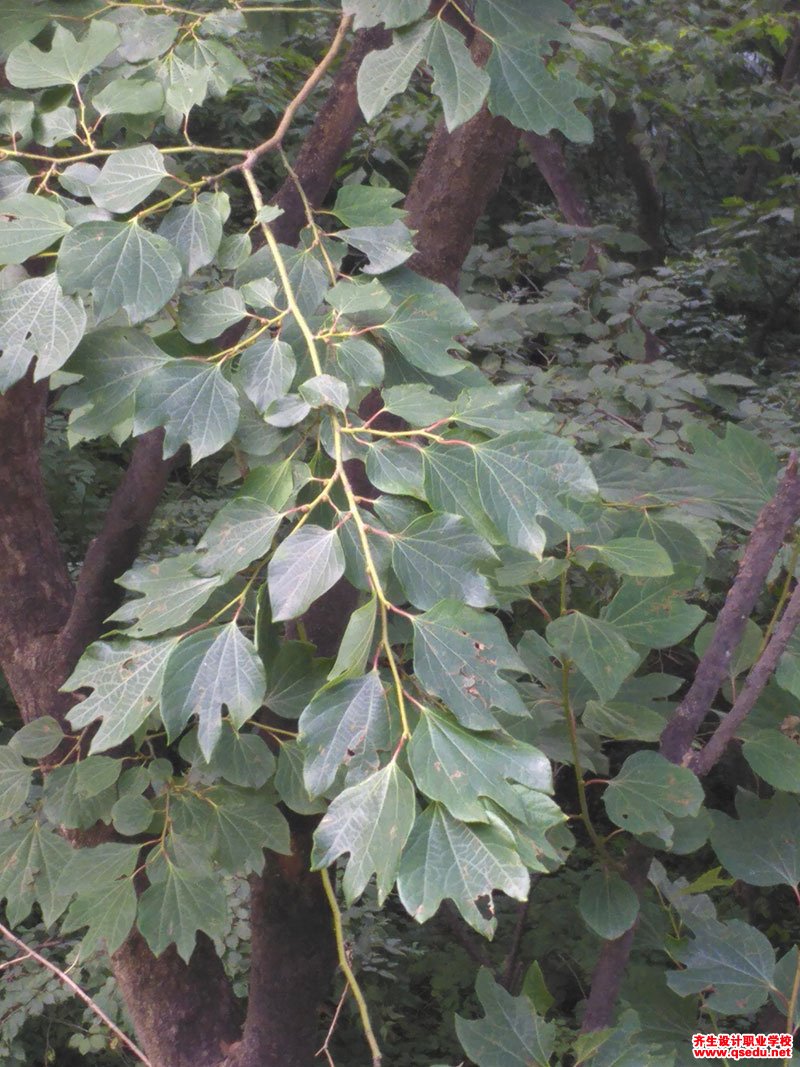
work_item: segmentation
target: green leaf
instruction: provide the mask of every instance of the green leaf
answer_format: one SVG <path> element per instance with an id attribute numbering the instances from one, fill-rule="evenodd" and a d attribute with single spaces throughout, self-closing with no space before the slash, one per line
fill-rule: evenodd
<path id="1" fill-rule="evenodd" d="M 4 390 L 24 376 L 31 360 L 35 355 L 34 380 L 41 380 L 62 367 L 81 340 L 86 326 L 86 316 L 82 303 L 74 298 L 65 297 L 54 273 L 44 277 L 28 279 L 11 289 L 0 291 L 0 390 Z"/>
<path id="2" fill-rule="evenodd" d="M 154 954 L 158 956 L 173 942 L 182 959 L 188 963 L 194 949 L 197 931 L 202 931 L 214 938 L 223 936 L 228 926 L 228 903 L 222 884 L 216 878 L 198 875 L 194 870 L 181 868 L 169 862 L 165 867 L 165 879 L 150 885 L 141 896 L 138 903 L 137 926 Z"/>
<path id="3" fill-rule="evenodd" d="M 248 397 L 259 411 L 263 412 L 276 400 L 286 395 L 291 387 L 296 371 L 296 361 L 291 348 L 287 343 L 270 337 L 261 337 L 247 348 L 240 359 L 237 378 Z"/>
<path id="4" fill-rule="evenodd" d="M 0 200 L 0 266 L 11 264 L 20 264 L 36 254 L 45 250 L 71 230 L 66 220 L 63 207 L 53 199 L 25 193 Z"/>
<path id="5" fill-rule="evenodd" d="M 676 947 L 673 952 L 685 966 L 683 970 L 669 973 L 667 979 L 669 987 L 681 996 L 700 993 L 711 988 L 712 992 L 704 999 L 708 1009 L 727 1015 L 751 1014 L 764 1004 L 774 983 L 775 953 L 767 938 L 752 926 L 737 919 L 722 923 L 706 920 L 693 926 L 694 938 L 688 945 Z"/>
<path id="6" fill-rule="evenodd" d="M 152 805 L 143 795 L 127 795 L 121 797 L 116 801 L 111 810 L 111 816 L 114 827 L 118 833 L 129 836 L 133 836 L 145 832 L 153 821 L 154 811 Z"/>
<path id="7" fill-rule="evenodd" d="M 183 555 L 168 557 L 156 563 L 140 561 L 117 581 L 123 587 L 142 596 L 128 600 L 114 613 L 113 620 L 131 623 L 127 633 L 137 637 L 148 637 L 184 624 L 206 601 L 221 581 L 218 576 L 200 577 L 193 573 L 192 567 L 195 557 L 188 553 Z"/>
<path id="8" fill-rule="evenodd" d="M 406 31 L 395 34 L 392 45 L 388 48 L 369 52 L 362 62 L 357 75 L 357 89 L 359 106 L 368 123 L 384 109 L 392 97 L 405 90 L 416 67 L 425 57 L 428 43 L 433 27 L 429 20 Z"/>
<path id="9" fill-rule="evenodd" d="M 416 786 L 431 799 L 442 802 L 455 818 L 471 822 L 489 822 L 483 798 L 489 798 L 517 818 L 524 821 L 525 813 L 519 794 L 509 783 L 515 782 L 529 789 L 545 792 L 552 792 L 552 779 L 549 761 L 537 748 L 507 737 L 487 735 L 479 736 L 462 728 L 431 709 L 425 709 L 414 732 L 407 752 Z"/>
<path id="10" fill-rule="evenodd" d="M 572 612 L 553 621 L 547 628 L 547 640 L 561 657 L 571 659 L 591 684 L 603 701 L 609 701 L 615 696 L 623 682 L 639 666 L 640 658 L 614 626 L 605 621 L 594 619 L 579 612 Z"/>
<path id="11" fill-rule="evenodd" d="M 254 560 L 266 555 L 283 518 L 282 514 L 275 511 L 270 505 L 253 497 L 239 496 L 223 507 L 216 515 L 196 547 L 199 559 L 192 569 L 201 576 L 218 575 L 224 580 L 228 580 Z"/>
<path id="12" fill-rule="evenodd" d="M 99 64 L 120 42 L 119 32 L 112 22 L 96 19 L 91 20 L 84 35 L 78 40 L 61 25 L 56 26 L 49 51 L 44 51 L 28 42 L 21 43 L 10 53 L 6 66 L 6 76 L 12 85 L 25 89 L 35 89 L 67 84 L 75 85 L 90 71 Z"/>
<path id="13" fill-rule="evenodd" d="M 776 485 L 779 462 L 772 448 L 753 434 L 733 424 L 727 424 L 724 437 L 720 438 L 709 429 L 696 423 L 687 428 L 686 436 L 695 452 L 682 455 L 683 462 L 702 477 L 704 484 L 704 498 L 716 504 L 723 518 L 749 531 L 763 506 L 772 498 Z"/>
<path id="14" fill-rule="evenodd" d="M 674 570 L 670 557 L 666 550 L 654 540 L 631 537 L 620 537 L 600 545 L 590 546 L 608 566 L 620 574 L 641 577 L 659 577 L 671 575 Z"/>
<path id="15" fill-rule="evenodd" d="M 0 163 L 0 200 L 17 196 L 26 192 L 31 181 L 31 176 L 22 164 L 14 160 L 7 160 Z M 380 285 L 376 280 L 371 284 Z"/>
<path id="16" fill-rule="evenodd" d="M 639 900 L 633 888 L 616 872 L 605 870 L 583 879 L 578 900 L 578 909 L 588 927 L 605 940 L 615 940 L 633 925 L 639 913 Z"/>
<path id="17" fill-rule="evenodd" d="M 121 308 L 125 310 L 131 323 L 141 322 L 155 315 L 173 295 L 181 278 L 181 265 L 170 242 L 146 230 L 134 219 L 130 222 L 92 222 L 83 224 L 70 231 L 62 242 L 57 263 L 58 277 L 65 292 L 90 291 L 94 301 L 93 310 L 97 321 L 108 318 Z"/>
<path id="18" fill-rule="evenodd" d="M 350 616 L 342 638 L 335 662 L 328 675 L 329 680 L 347 676 L 357 676 L 363 674 L 368 660 L 374 649 L 374 637 L 377 609 L 377 600 L 373 595 L 368 602 L 357 609 Z"/>
<path id="19" fill-rule="evenodd" d="M 344 556 L 337 532 L 308 524 L 289 536 L 278 546 L 268 567 L 268 581 L 273 620 L 277 622 L 293 618 L 303 614 L 309 606 L 335 584 L 344 573 Z"/>
<path id="20" fill-rule="evenodd" d="M 67 105 L 47 111 L 43 111 L 36 115 L 33 126 L 34 132 L 40 144 L 51 147 L 74 136 L 76 131 L 77 117 L 75 110 Z"/>
<path id="21" fill-rule="evenodd" d="M 398 27 L 421 18 L 428 10 L 427 0 L 343 0 L 342 6 L 343 14 L 354 15 L 354 28 L 359 29 L 383 23 L 387 29 Z"/>
<path id="22" fill-rule="evenodd" d="M 43 828 L 38 820 L 1 835 L 0 840 L 0 899 L 5 898 L 5 920 L 12 928 L 18 926 L 29 914 L 34 903 L 38 902 L 42 909 L 44 921 L 49 926 L 61 913 L 68 901 L 56 891 L 56 883 L 72 851 L 68 843 L 55 832 Z"/>
<path id="23" fill-rule="evenodd" d="M 426 613 L 414 617 L 414 667 L 419 682 L 448 706 L 460 722 L 469 729 L 495 729 L 498 723 L 491 708 L 498 708 L 511 715 L 523 715 L 527 712 L 519 694 L 512 684 L 501 677 L 499 672 L 505 670 L 524 674 L 524 665 L 510 644 L 499 619 L 487 613 L 479 612 L 454 601 L 443 601 Z"/>
<path id="24" fill-rule="evenodd" d="M 103 721 L 92 740 L 91 751 L 95 752 L 114 747 L 130 737 L 146 720 L 156 706 L 165 663 L 175 643 L 173 637 L 151 642 L 119 640 L 112 645 L 104 642 L 94 642 L 84 653 L 72 674 L 62 686 L 62 691 L 71 692 L 85 687 L 93 689 L 93 693 L 70 710 L 67 716 L 74 727 L 78 730 L 99 718 Z"/>
<path id="25" fill-rule="evenodd" d="M 255 733 L 239 733 L 227 719 L 223 724 L 221 735 L 208 761 L 203 757 L 196 742 L 196 735 L 192 732 L 182 739 L 180 748 L 181 756 L 191 762 L 194 770 L 211 778 L 223 778 L 228 782 L 245 788 L 260 789 L 275 773 L 275 759 L 262 737 Z"/>
<path id="26" fill-rule="evenodd" d="M 146 144 L 122 150 L 108 157 L 90 191 L 91 197 L 94 203 L 115 213 L 126 213 L 140 203 L 155 190 L 168 173 L 164 164 L 161 152 L 151 144 Z"/>
<path id="27" fill-rule="evenodd" d="M 111 82 L 92 97 L 91 104 L 100 115 L 119 114 L 138 115 L 159 114 L 164 106 L 165 98 L 163 87 L 155 80 L 141 81 L 130 78 L 120 78 Z M 152 21 L 146 18 L 145 22 Z"/>
<path id="28" fill-rule="evenodd" d="M 135 922 L 137 907 L 136 893 L 132 880 L 125 880 L 86 890 L 72 902 L 62 924 L 62 930 L 67 933 L 88 926 L 81 943 L 81 950 L 89 955 L 101 948 L 107 953 L 113 953 L 121 946 Z"/>
<path id="29" fill-rule="evenodd" d="M 84 760 L 58 767 L 47 774 L 44 784 L 44 812 L 51 822 L 69 829 L 88 829 L 100 820 L 110 821 L 110 812 L 117 795 L 116 784 L 121 768 L 120 761 L 100 756 L 90 756 Z"/>
<path id="30" fill-rule="evenodd" d="M 63 396 L 65 406 L 74 408 L 70 416 L 70 432 L 79 438 L 93 438 L 116 429 L 121 430 L 122 439 L 132 430 L 136 392 L 143 379 L 154 370 L 168 362 L 170 358 L 141 330 L 108 328 L 95 331 L 85 336 L 68 362 L 69 371 L 82 376 L 82 381 L 68 389 Z"/>
<path id="31" fill-rule="evenodd" d="M 227 379 L 221 366 L 206 364 L 189 358 L 172 360 L 158 368 L 143 381 L 138 391 L 134 431 L 138 435 L 159 426 L 165 427 L 164 458 L 174 455 L 183 444 L 189 444 L 193 464 L 218 451 L 231 440 L 238 424 L 240 411 L 237 391 Z"/>
<path id="32" fill-rule="evenodd" d="M 496 889 L 517 900 L 527 899 L 531 877 L 512 847 L 512 839 L 491 826 L 464 823 L 454 820 L 444 807 L 434 802 L 417 818 L 402 860 L 397 889 L 404 907 L 417 922 L 424 922 L 435 914 L 444 899 L 451 899 L 467 922 L 480 933 L 490 937 L 496 926 L 491 895 Z"/>
<path id="33" fill-rule="evenodd" d="M 295 740 L 281 744 L 275 781 L 275 786 L 281 799 L 290 810 L 307 815 L 323 813 L 328 805 L 325 800 L 312 798 L 305 787 L 303 778 L 304 758 Z"/>
<path id="34" fill-rule="evenodd" d="M 343 889 L 346 900 L 350 903 L 361 895 L 373 873 L 377 875 L 378 904 L 382 905 L 396 879 L 401 853 L 414 823 L 415 801 L 413 785 L 394 761 L 386 767 L 339 794 L 332 802 L 315 833 L 312 857 L 313 869 L 327 867 L 342 854 L 350 853 L 343 879 Z"/>
<path id="35" fill-rule="evenodd" d="M 219 251 L 223 235 L 223 219 L 219 206 L 220 194 L 203 194 L 190 205 L 175 206 L 164 218 L 157 232 L 170 242 L 180 261 L 185 274 L 189 276 L 212 262 Z"/>
<path id="36" fill-rule="evenodd" d="M 312 797 L 324 794 L 333 783 L 340 767 L 354 759 L 362 760 L 365 756 L 377 767 L 377 753 L 388 748 L 391 741 L 391 725 L 385 692 L 377 669 L 359 678 L 347 679 L 326 687 L 315 696 L 303 712 L 299 720 L 300 744 L 307 754 L 304 770 L 304 784 Z"/>
<path id="37" fill-rule="evenodd" d="M 240 321 L 247 313 L 243 297 L 239 291 L 228 286 L 221 289 L 182 296 L 178 308 L 180 333 L 193 343 L 198 343 L 218 337 L 230 326 Z"/>
<path id="38" fill-rule="evenodd" d="M 474 63 L 463 34 L 437 18 L 430 40 L 427 57 L 434 74 L 432 90 L 441 98 L 447 130 L 451 131 L 469 120 L 477 113 L 487 96 L 491 82 L 489 74 Z"/>
<path id="39" fill-rule="evenodd" d="M 403 269 L 381 279 L 392 297 L 394 307 L 391 316 L 380 325 L 380 332 L 388 338 L 400 354 L 413 366 L 427 373 L 438 377 L 456 374 L 464 368 L 464 362 L 447 355 L 449 350 L 463 350 L 456 337 L 474 329 L 474 323 L 461 302 L 443 285 L 429 281 Z"/>
<path id="40" fill-rule="evenodd" d="M 392 206 L 403 199 L 404 193 L 390 187 L 352 184 L 345 184 L 338 190 L 332 212 L 344 225 L 349 227 L 389 225 L 393 222 L 406 216 L 406 210 Z M 357 279 L 338 283 L 330 292 L 342 291 L 342 286 L 358 285 Z M 377 293 L 375 286 L 383 288 L 377 280 L 368 281 L 367 289 Z"/>
<path id="41" fill-rule="evenodd" d="M 13 735 L 9 742 L 9 747 L 22 757 L 33 759 L 41 759 L 53 753 L 65 737 L 59 724 L 53 717 L 45 715 L 26 724 Z"/>
<path id="42" fill-rule="evenodd" d="M 5 819 L 13 815 L 23 807 L 27 799 L 31 784 L 32 771 L 23 761 L 20 755 L 8 747 L 2 746 L 0 750 L 0 819 Z"/>
<path id="43" fill-rule="evenodd" d="M 678 644 L 699 626 L 705 616 L 704 611 L 699 606 L 687 604 L 679 594 L 692 583 L 685 575 L 678 573 L 671 579 L 630 580 L 623 582 L 619 591 L 605 610 L 602 617 L 605 622 L 613 624 L 615 631 L 632 644 L 650 648 L 666 648 Z"/>
<path id="44" fill-rule="evenodd" d="M 429 609 L 442 599 L 458 600 L 474 607 L 485 607 L 495 602 L 487 580 L 476 568 L 482 563 L 492 562 L 496 556 L 490 545 L 470 528 L 463 519 L 453 515 L 433 514 L 418 518 L 392 540 L 392 566 L 410 602 L 420 609 Z"/>
<path id="45" fill-rule="evenodd" d="M 424 487 L 425 495 L 432 508 L 447 513 L 458 514 L 466 518 L 484 538 L 494 544 L 502 543 L 504 538 L 487 515 L 479 495 L 475 461 L 472 449 L 457 446 L 439 447 L 433 446 L 423 450 L 424 470 Z"/>
<path id="46" fill-rule="evenodd" d="M 800 746 L 795 739 L 774 730 L 761 732 L 743 745 L 742 753 L 753 771 L 773 788 L 800 794 Z"/>
<path id="47" fill-rule="evenodd" d="M 581 524 L 577 517 L 558 502 L 558 495 L 569 494 L 578 498 L 590 497 L 597 492 L 597 486 L 588 463 L 568 442 L 548 434 L 524 431 L 504 435 L 473 448 L 480 498 L 489 517 L 507 537 L 510 544 L 527 551 L 540 558 L 545 545 L 545 533 L 536 519 L 544 515 L 565 530 L 574 529 Z"/>
<path id="48" fill-rule="evenodd" d="M 107 886 L 121 879 L 130 879 L 136 867 L 140 849 L 138 845 L 114 842 L 107 842 L 70 851 L 68 860 L 62 867 L 56 886 L 58 893 L 67 897 L 84 892 L 89 887 L 98 887 Z"/>
<path id="49" fill-rule="evenodd" d="M 319 374 L 303 382 L 299 389 L 300 394 L 312 408 L 331 407 L 341 412 L 346 410 L 350 402 L 349 392 L 347 386 L 344 382 L 329 374 Z"/>
<path id="50" fill-rule="evenodd" d="M 337 343 L 332 346 L 333 358 L 338 374 L 348 385 L 356 387 L 379 387 L 383 381 L 385 370 L 383 358 L 379 349 L 360 338 L 354 337 Z"/>
<path id="51" fill-rule="evenodd" d="M 603 799 L 609 818 L 618 826 L 634 834 L 653 833 L 667 844 L 671 841 L 672 827 L 667 814 L 679 818 L 697 815 L 704 800 L 703 788 L 694 773 L 687 768 L 674 765 L 654 751 L 639 751 L 628 757 L 617 775 L 607 786 Z"/>
<path id="52" fill-rule="evenodd" d="M 424 470 L 421 450 L 388 440 L 369 447 L 366 460 L 367 476 L 372 484 L 382 492 L 415 496 L 424 499 Z"/>
<path id="53" fill-rule="evenodd" d="M 327 292 L 325 298 L 326 302 L 341 314 L 352 314 L 364 311 L 378 310 L 387 306 L 391 300 L 390 295 L 377 278 L 361 280 L 348 278 L 338 282 Z M 345 186 L 340 192 L 350 188 Z"/>
<path id="54" fill-rule="evenodd" d="M 369 262 L 361 268 L 366 275 L 375 275 L 387 272 L 403 264 L 415 252 L 411 233 L 401 220 L 397 220 L 388 225 L 355 227 L 338 231 L 336 236 L 366 255 Z"/>
<path id="55" fill-rule="evenodd" d="M 324 685 L 330 661 L 313 660 L 313 646 L 304 642 L 283 641 L 276 656 L 267 662 L 267 692 L 264 703 L 275 713 L 285 718 L 294 719 L 298 718 L 315 693 Z"/>
<path id="56" fill-rule="evenodd" d="M 266 685 L 263 665 L 251 642 L 243 635 L 236 622 L 232 621 L 224 626 L 210 628 L 186 637 L 172 652 L 165 668 L 161 699 L 161 712 L 170 740 L 178 735 L 194 713 L 198 719 L 198 736 L 201 752 L 209 760 L 222 731 L 223 707 L 227 709 L 233 723 L 238 729 L 257 712 L 264 699 Z"/>
<path id="57" fill-rule="evenodd" d="M 735 820 L 718 811 L 713 813 L 714 824 L 711 835 L 711 844 L 718 858 L 734 878 L 755 886 L 787 885 L 795 890 L 800 882 L 800 842 L 796 831 L 800 821 L 800 802 L 793 797 L 777 795 L 767 801 L 762 802 L 756 810 Z"/>
<path id="58" fill-rule="evenodd" d="M 476 992 L 485 1014 L 481 1020 L 468 1020 L 456 1015 L 456 1033 L 469 1058 L 480 1067 L 549 1067 L 554 1050 L 556 1031 L 555 1023 L 547 1023 L 536 1011 L 527 996 L 514 997 L 493 980 L 489 969 L 481 967 L 476 982 Z"/>

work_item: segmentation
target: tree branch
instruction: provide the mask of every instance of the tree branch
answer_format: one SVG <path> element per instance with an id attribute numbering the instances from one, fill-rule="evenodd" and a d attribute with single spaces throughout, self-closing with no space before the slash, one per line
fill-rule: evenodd
<path id="1" fill-rule="evenodd" d="M 731 657 L 741 641 L 747 623 L 765 583 L 773 561 L 789 531 L 800 516 L 800 480 L 797 467 L 797 458 L 793 455 L 774 497 L 762 509 L 748 541 L 736 577 L 720 612 L 710 644 L 700 661 L 691 687 L 673 714 L 661 737 L 660 751 L 669 761 L 685 765 L 689 763 L 694 738 L 728 672 Z"/>
<path id="2" fill-rule="evenodd" d="M 118 605 L 121 599 L 121 590 L 114 582 L 134 563 L 141 540 L 149 525 L 176 459 L 164 460 L 162 456 L 164 431 L 156 428 L 137 439 L 129 465 L 108 506 L 101 531 L 88 547 L 76 586 L 72 609 L 58 640 L 60 650 L 69 670 L 89 643 L 97 637 L 101 624 Z"/>

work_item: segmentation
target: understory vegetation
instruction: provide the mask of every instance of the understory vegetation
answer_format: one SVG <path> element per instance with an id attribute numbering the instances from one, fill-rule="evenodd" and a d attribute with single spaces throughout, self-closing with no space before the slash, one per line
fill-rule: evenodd
<path id="1" fill-rule="evenodd" d="M 0 20 L 0 1061 L 9 1066 L 169 1067 L 685 1067 L 696 1034 L 739 1056 L 770 1039 L 789 1065 L 800 1016 L 800 472 L 800 13 L 790 0 L 563 2 L 559 0 L 200 0 L 5 0 Z"/>

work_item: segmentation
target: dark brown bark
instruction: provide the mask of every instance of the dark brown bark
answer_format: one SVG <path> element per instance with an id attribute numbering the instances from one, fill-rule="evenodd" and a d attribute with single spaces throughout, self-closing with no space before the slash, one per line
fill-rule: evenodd
<path id="1" fill-rule="evenodd" d="M 457 290 L 461 268 L 474 240 L 474 230 L 491 197 L 496 192 L 518 140 L 519 131 L 504 118 L 493 117 L 485 106 L 470 121 L 449 133 L 442 121 L 437 127 L 405 201 L 408 227 L 418 232 L 415 241 L 417 250 L 408 265 L 422 275 L 443 283 L 453 290 Z"/>
<path id="2" fill-rule="evenodd" d="M 521 138 L 552 193 L 559 209 L 566 222 L 573 226 L 592 227 L 592 220 L 588 206 L 569 171 L 562 145 L 555 133 L 545 136 L 526 131 Z"/>
<path id="3" fill-rule="evenodd" d="M 312 208 L 319 207 L 327 194 L 362 118 L 357 98 L 356 77 L 363 58 L 374 49 L 389 47 L 392 35 L 381 27 L 358 31 L 350 49 L 339 67 L 331 88 L 292 166 L 301 187 Z M 288 176 L 271 202 L 283 209 L 284 214 L 270 224 L 277 241 L 293 246 L 306 222 L 305 208 L 294 178 Z"/>
<path id="4" fill-rule="evenodd" d="M 319 874 L 309 871 L 311 834 L 301 833 L 293 836 L 294 854 L 289 857 L 270 855 L 262 877 L 251 879 L 251 963 L 248 1014 L 241 1040 L 231 1051 L 224 1067 L 309 1067 L 321 1042 L 318 1024 L 318 1006 L 329 992 L 336 961 L 330 913 Z"/>
<path id="5" fill-rule="evenodd" d="M 609 120 L 625 173 L 632 185 L 638 205 L 637 233 L 650 247 L 650 252 L 642 254 L 640 261 L 644 266 L 651 267 L 663 263 L 666 247 L 662 229 L 664 215 L 662 199 L 652 167 L 643 154 L 638 143 L 641 131 L 633 109 L 628 107 L 610 109 Z"/>
<path id="6" fill-rule="evenodd" d="M 154 1067 L 221 1067 L 230 1048 L 240 1035 L 241 1009 L 232 994 L 231 986 L 211 941 L 203 933 L 198 936 L 197 945 L 188 965 L 181 960 L 173 945 L 156 958 L 135 928 L 112 958 L 113 971 L 139 1042 Z"/>

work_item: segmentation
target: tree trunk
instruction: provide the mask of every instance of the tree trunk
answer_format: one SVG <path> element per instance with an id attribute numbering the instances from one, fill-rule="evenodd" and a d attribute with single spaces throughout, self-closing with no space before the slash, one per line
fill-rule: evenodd
<path id="1" fill-rule="evenodd" d="M 640 237 L 648 244 L 650 251 L 641 255 L 639 261 L 641 266 L 648 268 L 663 263 L 666 250 L 662 229 L 663 225 L 663 206 L 662 199 L 652 167 L 640 150 L 637 139 L 641 134 L 636 116 L 631 107 L 611 108 L 609 120 L 621 158 L 624 171 L 632 185 L 638 205 L 638 219 L 637 230 Z"/>

